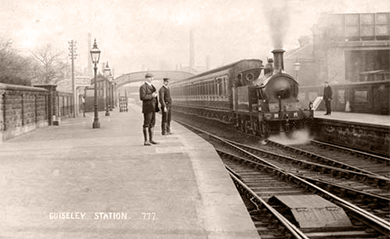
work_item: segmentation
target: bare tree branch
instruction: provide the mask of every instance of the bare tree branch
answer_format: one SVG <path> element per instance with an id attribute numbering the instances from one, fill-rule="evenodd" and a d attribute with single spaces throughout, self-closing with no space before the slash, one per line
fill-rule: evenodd
<path id="1" fill-rule="evenodd" d="M 64 77 L 64 71 L 67 71 L 68 66 L 63 62 L 63 53 L 59 51 L 54 50 L 50 44 L 47 44 L 32 53 L 32 55 L 42 67 L 42 70 L 39 71 L 40 75 L 38 78 L 40 78 L 41 82 L 47 84 L 51 83 L 52 84 L 56 83 Z"/>

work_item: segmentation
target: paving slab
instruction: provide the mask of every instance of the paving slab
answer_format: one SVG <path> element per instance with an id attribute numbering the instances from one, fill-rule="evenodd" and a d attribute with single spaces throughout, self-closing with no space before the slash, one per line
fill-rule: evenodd
<path id="1" fill-rule="evenodd" d="M 349 122 L 377 125 L 382 126 L 390 126 L 390 115 L 386 115 L 366 114 L 362 113 L 344 112 L 332 112 L 331 115 L 325 115 L 325 111 L 315 111 L 314 113 L 314 117 L 317 118 L 333 120 L 339 120 Z"/>
<path id="2" fill-rule="evenodd" d="M 155 137 L 160 144 L 153 146 L 144 146 L 142 132 L 142 116 L 139 106 L 131 105 L 128 112 L 112 111 L 110 116 L 104 116 L 104 112 L 99 113 L 101 128 L 92 130 L 93 114 L 61 121 L 59 126 L 52 126 L 38 129 L 0 144 L 0 188 L 2 196 L 0 200 L 0 238 L 138 238 L 260 238 L 243 203 L 221 161 L 211 145 L 179 124 L 172 122 L 173 135 L 165 136 L 161 135 L 159 118 L 156 124 Z"/>

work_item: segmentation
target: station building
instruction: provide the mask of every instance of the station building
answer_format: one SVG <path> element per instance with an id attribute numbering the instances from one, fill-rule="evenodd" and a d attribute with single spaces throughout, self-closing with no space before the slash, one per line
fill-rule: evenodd
<path id="1" fill-rule="evenodd" d="M 300 42 L 300 47 L 287 52 L 285 56 L 285 70 L 297 78 L 302 88 L 300 98 L 307 101 L 313 101 L 317 96 L 322 94 L 323 83 L 327 81 L 334 86 L 334 110 L 339 111 L 349 111 L 363 113 L 390 114 L 389 106 L 390 58 L 390 12 L 382 12 L 378 13 L 334 14 L 326 14 L 321 16 L 317 24 L 313 26 L 313 34 L 312 39 L 301 37 Z"/>

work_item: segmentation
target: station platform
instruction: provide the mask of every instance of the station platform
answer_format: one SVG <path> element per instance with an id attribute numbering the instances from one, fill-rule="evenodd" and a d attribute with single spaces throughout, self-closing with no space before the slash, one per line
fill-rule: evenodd
<path id="1" fill-rule="evenodd" d="M 390 116 L 388 115 L 384 115 L 366 114 L 362 113 L 342 112 L 332 112 L 331 115 L 325 115 L 325 111 L 315 111 L 314 114 L 314 118 L 317 118 L 331 120 L 345 121 L 348 122 L 365 124 L 369 125 L 386 126 L 390 127 Z"/>
<path id="2" fill-rule="evenodd" d="M 198 136 L 177 123 L 172 122 L 173 135 L 162 136 L 160 129 L 160 117 L 158 113 L 155 131 L 155 139 L 160 144 L 152 146 L 143 146 L 142 117 L 140 106 L 130 105 L 129 111 L 119 113 L 117 109 L 104 116 L 104 112 L 99 112 L 100 129 L 92 129 L 93 113 L 62 121 L 59 126 L 44 127 L 0 144 L 0 175 L 1 195 L 0 238 L 73 238 L 105 238 L 167 238 L 171 239 L 200 238 L 260 238 L 241 199 L 220 158 L 211 145 Z"/>

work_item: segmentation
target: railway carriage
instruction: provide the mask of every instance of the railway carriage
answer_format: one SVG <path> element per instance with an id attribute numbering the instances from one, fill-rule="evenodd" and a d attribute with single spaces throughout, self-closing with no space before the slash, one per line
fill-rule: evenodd
<path id="1" fill-rule="evenodd" d="M 274 50 L 275 67 L 268 65 L 264 68 L 262 60 L 255 59 L 243 60 L 199 74 L 183 80 L 177 81 L 171 84 L 173 100 L 173 110 L 184 113 L 197 115 L 201 117 L 217 120 L 229 124 L 233 125 L 244 132 L 267 137 L 271 132 L 278 131 L 283 131 L 290 132 L 293 128 L 304 127 L 313 117 L 313 112 L 309 105 L 306 110 L 299 102 L 297 97 L 299 89 L 298 84 L 293 77 L 283 72 L 283 54 L 284 50 Z M 266 74 L 261 75 L 262 69 L 265 69 Z"/>

